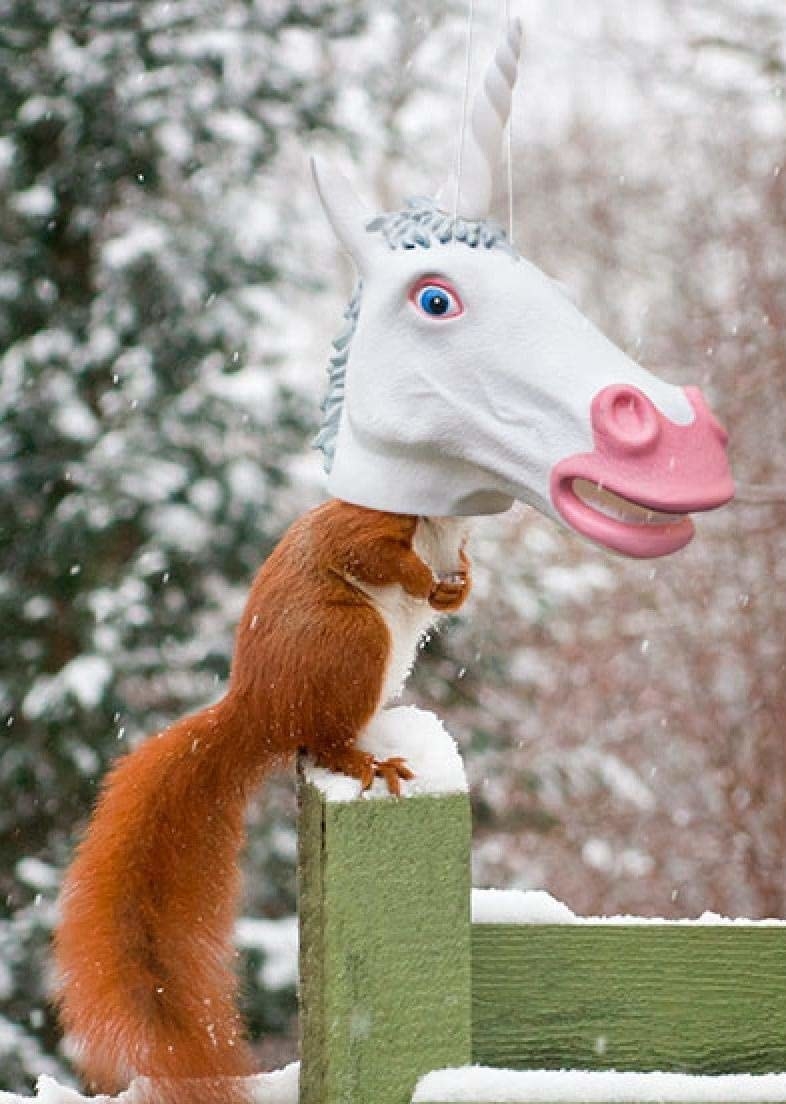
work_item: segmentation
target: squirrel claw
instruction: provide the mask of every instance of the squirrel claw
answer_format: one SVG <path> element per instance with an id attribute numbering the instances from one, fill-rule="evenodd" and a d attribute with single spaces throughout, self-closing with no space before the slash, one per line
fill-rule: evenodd
<path id="1" fill-rule="evenodd" d="M 415 777 L 415 773 L 408 767 L 405 757 L 391 757 L 381 762 L 376 760 L 375 766 L 382 766 L 394 768 L 399 778 L 406 780 L 410 780 Z"/>
<path id="2" fill-rule="evenodd" d="M 373 783 L 376 772 L 374 767 L 373 760 L 363 767 L 362 773 L 358 777 L 361 784 L 361 793 L 364 793 L 370 789 Z"/>
<path id="3" fill-rule="evenodd" d="M 406 760 L 402 757 L 392 757 L 383 761 L 375 760 L 374 765 L 375 774 L 383 778 L 387 785 L 389 793 L 395 796 L 401 796 L 400 780 L 412 780 L 416 775 L 406 764 Z"/>

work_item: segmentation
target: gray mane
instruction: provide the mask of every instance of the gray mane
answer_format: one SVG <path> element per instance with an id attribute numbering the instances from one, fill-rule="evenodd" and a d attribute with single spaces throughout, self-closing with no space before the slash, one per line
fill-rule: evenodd
<path id="1" fill-rule="evenodd" d="M 453 216 L 439 209 L 431 198 L 413 197 L 408 199 L 404 210 L 381 214 L 373 218 L 365 227 L 367 233 L 380 233 L 391 250 L 425 248 L 456 241 L 473 248 L 498 248 L 517 256 L 501 226 L 489 219 L 473 220 Z M 312 446 L 322 451 L 325 471 L 329 473 L 333 463 L 345 390 L 346 368 L 351 340 L 355 332 L 361 304 L 362 283 L 359 279 L 344 313 L 345 326 L 333 342 L 334 354 L 330 359 L 328 370 L 329 381 L 327 394 L 321 406 L 324 420 Z"/>
<path id="2" fill-rule="evenodd" d="M 358 280 L 343 316 L 346 321 L 344 328 L 333 342 L 334 353 L 330 359 L 328 369 L 329 382 L 327 395 L 321 405 L 323 416 L 321 428 L 312 443 L 313 447 L 322 450 L 324 470 L 329 473 L 332 467 L 335 451 L 345 388 L 346 365 L 349 357 L 349 346 L 357 325 L 362 291 L 362 280 Z"/>

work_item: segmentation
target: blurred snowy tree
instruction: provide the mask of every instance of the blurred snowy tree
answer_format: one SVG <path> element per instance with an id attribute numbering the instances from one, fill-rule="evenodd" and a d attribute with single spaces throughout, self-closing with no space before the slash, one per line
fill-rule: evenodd
<path id="1" fill-rule="evenodd" d="M 281 493 L 288 483 L 288 465 L 313 427 L 313 412 L 280 375 L 274 290 L 288 274 L 281 246 L 294 231 L 281 181 L 279 205 L 253 182 L 273 164 L 281 136 L 335 131 L 336 72 L 326 61 L 334 44 L 363 29 L 362 3 L 187 0 L 184 4 L 53 0 L 0 0 L 0 418 L 0 502 L 3 744 L 0 759 L 0 945 L 12 947 L 0 965 L 0 1087 L 19 1088 L 45 1069 L 39 1051 L 54 1051 L 55 1031 L 45 1000 L 45 943 L 60 873 L 107 764 L 130 736 L 137 739 L 216 693 L 227 670 L 233 625 L 250 577 L 288 520 Z M 264 895 L 292 910 L 291 876 L 274 891 L 279 852 L 291 857 L 268 819 L 256 826 L 256 864 Z M 254 1024 L 269 1019 L 257 990 Z"/>
<path id="2" fill-rule="evenodd" d="M 384 207 L 434 186 L 452 160 L 461 100 L 463 22 L 452 5 L 313 0 L 185 0 L 179 4 L 0 0 L 0 496 L 3 739 L 0 758 L 0 1084 L 17 1088 L 48 1066 L 57 1041 L 45 1002 L 46 947 L 60 873 L 107 762 L 125 746 L 219 692 L 248 579 L 286 523 L 304 506 L 303 459 L 327 344 L 342 307 L 332 238 L 306 200 L 300 134 L 362 152 L 359 191 Z M 582 308 L 633 355 L 676 382 L 700 382 L 731 432 L 734 466 L 743 486 L 738 505 L 702 521 L 694 547 L 660 564 L 623 564 L 528 511 L 483 522 L 473 543 L 476 585 L 470 611 L 432 639 L 413 690 L 424 706 L 438 707 L 467 750 L 476 814 L 476 878 L 487 885 L 545 886 L 580 910 L 783 912 L 784 814 L 784 440 L 784 24 L 774 0 L 744 0 L 745 21 L 735 4 L 646 0 L 633 23 L 624 0 L 534 0 L 527 16 L 529 44 L 514 129 L 519 246 L 526 255 L 577 290 Z M 284 1028 L 292 1012 L 292 785 L 272 785 L 251 815 L 249 912 L 265 921 L 240 925 L 252 1029 Z M 476 3 L 476 71 L 498 26 L 502 3 Z"/>

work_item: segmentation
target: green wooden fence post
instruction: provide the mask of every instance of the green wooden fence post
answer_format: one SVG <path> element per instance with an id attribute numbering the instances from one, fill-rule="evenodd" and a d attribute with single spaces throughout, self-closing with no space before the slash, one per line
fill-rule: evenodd
<path id="1" fill-rule="evenodd" d="M 470 817 L 467 793 L 328 800 L 318 786 L 301 777 L 299 793 L 300 997 L 301 1033 L 301 1104 L 408 1104 L 418 1077 L 433 1069 L 464 1064 L 470 1061 Z"/>

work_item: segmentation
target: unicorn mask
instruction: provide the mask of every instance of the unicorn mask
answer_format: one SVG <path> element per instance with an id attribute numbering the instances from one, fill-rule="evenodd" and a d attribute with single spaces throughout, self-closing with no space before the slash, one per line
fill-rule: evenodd
<path id="1" fill-rule="evenodd" d="M 725 449 L 726 436 L 696 388 L 672 386 L 656 378 L 613 345 L 576 309 L 557 284 L 516 252 L 502 229 L 487 218 L 520 52 L 521 26 L 512 22 L 474 103 L 460 177 L 447 185 L 437 200 L 413 198 L 402 211 L 375 216 L 364 208 L 348 183 L 328 165 L 313 165 L 321 202 L 339 241 L 354 259 L 361 276 L 332 359 L 323 426 L 315 443 L 324 451 L 330 493 L 339 498 L 378 510 L 435 516 L 504 512 L 518 498 L 603 546 L 637 557 L 663 556 L 684 546 L 694 534 L 689 513 L 719 507 L 734 495 Z"/>

